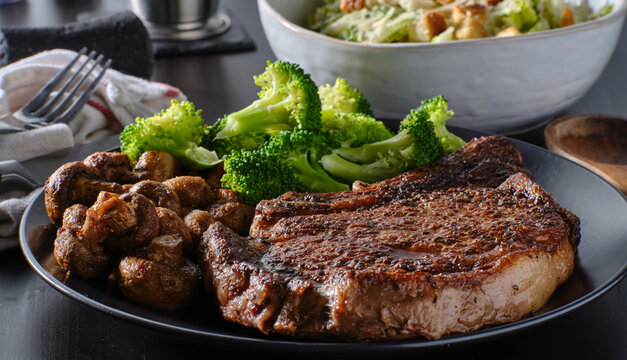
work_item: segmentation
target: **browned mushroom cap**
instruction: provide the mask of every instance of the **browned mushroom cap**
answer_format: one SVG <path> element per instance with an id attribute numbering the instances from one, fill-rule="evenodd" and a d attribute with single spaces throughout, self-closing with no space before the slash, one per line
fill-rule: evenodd
<path id="1" fill-rule="evenodd" d="M 76 231 L 72 229 L 60 228 L 57 233 L 57 236 L 54 243 L 54 256 L 61 267 L 73 274 L 86 278 L 95 278 L 104 276 L 106 274 L 111 262 L 110 256 L 104 252 L 102 247 L 98 245 L 94 246 L 93 242 L 85 241 L 78 236 Z"/>
<path id="2" fill-rule="evenodd" d="M 86 165 L 80 162 L 71 162 L 63 165 L 56 170 L 47 180 L 45 186 L 45 204 L 48 215 L 54 224 L 61 225 L 63 214 L 67 208 L 77 203 L 84 205 L 89 206 L 95 201 L 100 191 L 105 191 L 117 193 L 121 193 L 123 188 L 118 184 L 100 180 L 100 173 L 94 168 Z"/>
<path id="3" fill-rule="evenodd" d="M 182 215 L 182 210 L 179 198 L 176 192 L 160 182 L 149 180 L 144 180 L 135 184 L 126 191 L 132 193 L 140 194 L 145 196 L 155 204 L 155 206 L 169 209 L 173 211 L 178 215 Z"/>
<path id="4" fill-rule="evenodd" d="M 160 207 L 157 207 L 156 209 L 159 220 L 160 235 L 179 235 L 183 241 L 183 245 L 184 253 L 189 256 L 194 254 L 194 245 L 191 236 L 190 231 L 183 220 L 174 212 L 168 209 Z"/>
<path id="5" fill-rule="evenodd" d="M 224 165 L 224 161 L 222 161 L 211 168 L 209 172 L 206 177 L 206 181 L 208 185 L 215 189 L 217 189 L 222 188 L 222 184 L 221 180 L 224 174 L 225 174 Z"/>
<path id="6" fill-rule="evenodd" d="M 120 289 L 125 296 L 138 303 L 167 310 L 180 308 L 189 303 L 200 281 L 200 272 L 197 266 L 182 257 L 182 239 L 175 235 L 165 235 L 153 239 L 149 245 L 137 251 L 136 256 L 124 257 L 120 262 L 118 268 L 118 278 Z"/>
<path id="7" fill-rule="evenodd" d="M 182 206 L 184 210 L 191 211 L 191 209 L 200 209 L 205 208 L 214 201 L 215 195 L 212 190 L 202 177 L 192 176 L 181 176 L 169 179 L 162 183 L 178 194 Z"/>
<path id="8" fill-rule="evenodd" d="M 112 235 L 106 239 L 106 248 L 115 253 L 124 253 L 129 250 L 138 248 L 147 244 L 153 238 L 158 235 L 159 229 L 159 221 L 155 207 L 145 196 L 138 194 L 132 194 L 128 193 L 120 196 L 116 199 L 110 197 L 104 204 L 96 203 L 93 208 L 97 210 L 100 218 L 105 225 L 111 228 Z"/>
<path id="9" fill-rule="evenodd" d="M 143 180 L 152 180 L 161 182 L 174 177 L 181 173 L 180 167 L 174 157 L 167 153 L 155 150 L 148 150 L 141 155 L 136 164 L 135 170 L 141 178 Z"/>
<path id="10" fill-rule="evenodd" d="M 63 217 L 62 226 L 64 228 L 79 231 L 82 227 L 85 222 L 88 207 L 80 204 L 75 204 L 65 210 Z"/>
<path id="11" fill-rule="evenodd" d="M 255 214 L 255 209 L 253 206 L 236 202 L 227 202 L 229 203 L 211 205 L 208 209 L 208 211 L 212 218 L 222 223 L 233 230 L 235 232 L 243 236 L 248 236 L 251 223 Z"/>
<path id="12" fill-rule="evenodd" d="M 125 236 L 140 223 L 135 208 L 129 203 L 125 201 L 117 194 L 105 192 L 101 192 L 96 201 L 90 209 L 89 216 L 102 225 L 106 227 L 111 237 Z"/>
<path id="13" fill-rule="evenodd" d="M 136 250 L 133 254 L 136 257 L 159 262 L 176 267 L 182 267 L 186 264 L 186 260 L 184 256 L 184 240 L 176 234 L 166 234 L 153 238 L 149 244 Z"/>
<path id="14" fill-rule="evenodd" d="M 256 210 L 250 205 L 234 202 L 229 202 L 221 204 L 216 204 L 209 206 L 207 211 L 201 210 L 193 210 L 184 218 L 184 222 L 189 229 L 195 248 L 202 239 L 203 234 L 214 222 L 218 221 L 244 237 L 249 234 L 249 230 Z"/>
<path id="15" fill-rule="evenodd" d="M 215 202 L 219 204 L 223 204 L 231 202 L 241 202 L 240 196 L 237 192 L 233 190 L 220 188 L 215 190 L 216 198 Z"/>
<path id="16" fill-rule="evenodd" d="M 195 249 L 200 242 L 202 238 L 203 234 L 209 227 L 212 224 L 216 221 L 211 215 L 208 211 L 202 210 L 196 210 L 192 211 L 184 217 L 184 221 L 190 232 Z"/>
<path id="17" fill-rule="evenodd" d="M 96 168 L 100 173 L 100 178 L 106 181 L 124 184 L 130 183 L 134 183 L 140 180 L 140 176 L 133 172 L 133 166 L 127 154 L 116 152 L 96 152 L 84 159 L 83 164 Z"/>
<path id="18" fill-rule="evenodd" d="M 146 244 L 159 233 L 159 219 L 155 207 L 148 198 L 140 194 L 123 194 L 120 198 L 130 203 L 134 209 L 139 222 L 137 225 L 128 236 L 123 239 L 124 248 L 129 249 L 133 249 Z"/>

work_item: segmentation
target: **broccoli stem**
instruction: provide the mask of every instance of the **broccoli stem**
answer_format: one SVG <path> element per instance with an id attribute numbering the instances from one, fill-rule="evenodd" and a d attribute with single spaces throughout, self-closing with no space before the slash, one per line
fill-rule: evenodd
<path id="1" fill-rule="evenodd" d="M 330 154 L 322 157 L 321 162 L 323 167 L 336 178 L 343 182 L 352 183 L 358 180 L 363 181 L 368 183 L 372 183 L 396 176 L 403 172 L 403 169 L 393 166 L 382 161 L 378 161 L 367 164 L 357 164 L 347 160 L 335 154 Z"/>
<path id="2" fill-rule="evenodd" d="M 415 140 L 413 136 L 408 131 L 404 130 L 396 135 L 388 139 L 373 143 L 367 144 L 354 148 L 343 148 L 335 150 L 334 153 L 347 160 L 357 163 L 372 163 L 382 156 L 391 152 L 396 153 L 401 153 L 406 149 L 410 148 Z"/>
<path id="3" fill-rule="evenodd" d="M 286 108 L 286 104 L 288 104 L 292 101 L 289 96 L 278 101 L 272 97 L 257 100 L 247 107 L 228 115 L 226 123 L 223 129 L 216 134 L 215 139 L 221 139 L 234 136 L 251 131 L 260 130 L 272 135 L 278 134 L 282 131 L 287 131 L 292 129 L 293 125 L 285 122 L 290 116 L 290 111 Z"/>
<path id="4" fill-rule="evenodd" d="M 310 191 L 317 192 L 337 192 L 351 189 L 348 185 L 337 181 L 324 171 L 317 161 L 310 162 L 306 154 L 300 154 L 296 156 L 291 156 L 285 160 L 292 168 L 296 177 L 304 184 L 308 187 Z"/>
<path id="5" fill-rule="evenodd" d="M 200 170 L 208 168 L 213 166 L 223 161 L 219 158 L 218 158 L 215 152 L 211 151 L 200 146 L 190 145 L 190 147 L 184 151 L 184 155 L 183 159 L 190 159 L 188 160 L 182 160 L 183 164 L 188 168 L 192 170 Z"/>

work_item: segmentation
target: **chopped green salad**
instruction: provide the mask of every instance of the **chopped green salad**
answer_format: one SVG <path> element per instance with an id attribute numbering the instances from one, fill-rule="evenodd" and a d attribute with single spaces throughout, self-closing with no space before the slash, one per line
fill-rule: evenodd
<path id="1" fill-rule="evenodd" d="M 318 8 L 310 18 L 309 29 L 337 38 L 354 42 L 373 43 L 416 42 L 439 42 L 490 37 L 510 36 L 564 27 L 591 20 L 606 15 L 612 11 L 612 5 L 608 5 L 594 11 L 586 0 L 567 2 L 563 0 L 326 0 L 326 4 Z"/>

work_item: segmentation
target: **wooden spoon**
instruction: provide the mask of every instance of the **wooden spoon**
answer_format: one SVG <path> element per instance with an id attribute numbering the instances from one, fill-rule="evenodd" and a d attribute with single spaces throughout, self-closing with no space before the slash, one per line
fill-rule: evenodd
<path id="1" fill-rule="evenodd" d="M 547 126 L 544 131 L 545 141 L 548 149 L 586 167 L 601 176 L 627 195 L 627 119 L 623 118 L 601 115 L 573 115 L 556 119 Z"/>

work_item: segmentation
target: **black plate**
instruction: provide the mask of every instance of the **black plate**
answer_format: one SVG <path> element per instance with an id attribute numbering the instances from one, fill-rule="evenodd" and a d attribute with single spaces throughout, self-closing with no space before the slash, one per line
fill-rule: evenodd
<path id="1" fill-rule="evenodd" d="M 50 222 L 45 212 L 43 192 L 39 194 L 26 210 L 20 227 L 20 244 L 29 263 L 45 281 L 57 290 L 81 303 L 108 314 L 142 325 L 200 341 L 215 342 L 228 346 L 244 346 L 248 349 L 266 349 L 320 353 L 369 353 L 424 349 L 473 342 L 513 332 L 540 324 L 563 315 L 595 299 L 619 282 L 625 275 L 627 268 L 627 200 L 622 194 L 597 175 L 574 163 L 539 147 L 519 141 L 513 140 L 522 153 L 526 165 L 532 172 L 537 182 L 554 195 L 560 204 L 581 218 L 581 241 L 578 251 L 575 270 L 571 278 L 560 287 L 541 310 L 521 320 L 512 323 L 490 327 L 467 334 L 447 336 L 437 340 L 421 339 L 379 343 L 350 343 L 305 341 L 277 335 L 265 335 L 256 330 L 229 323 L 222 319 L 213 300 L 209 298 L 201 299 L 189 309 L 171 312 L 156 310 L 133 303 L 102 281 L 93 281 L 72 277 L 65 279 L 65 274 L 58 266 L 52 254 L 52 243 L 56 229 Z M 465 138 L 482 135 L 478 132 L 462 129 L 454 129 L 456 133 Z"/>

